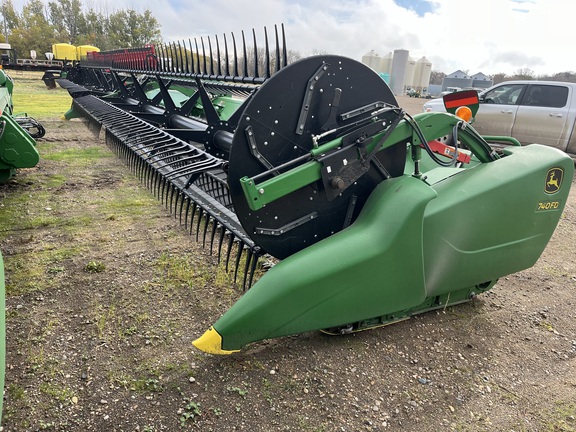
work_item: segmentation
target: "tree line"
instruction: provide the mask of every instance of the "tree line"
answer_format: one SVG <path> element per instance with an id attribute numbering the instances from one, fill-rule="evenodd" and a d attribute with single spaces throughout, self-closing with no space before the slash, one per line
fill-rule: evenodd
<path id="1" fill-rule="evenodd" d="M 60 0 L 50 1 L 46 4 L 41 0 L 28 0 L 24 5 L 21 12 L 16 11 L 11 0 L 2 0 L 1 4 L 3 17 L 2 30 L 5 39 L 16 52 L 19 58 L 29 58 L 30 50 L 35 50 L 40 58 L 45 53 L 52 51 L 52 45 L 58 43 L 69 43 L 73 45 L 92 45 L 104 50 L 142 46 L 151 43 L 160 43 L 162 39 L 159 23 L 147 8 L 142 14 L 132 9 L 126 9 L 110 11 L 105 8 L 84 7 L 81 0 Z"/>

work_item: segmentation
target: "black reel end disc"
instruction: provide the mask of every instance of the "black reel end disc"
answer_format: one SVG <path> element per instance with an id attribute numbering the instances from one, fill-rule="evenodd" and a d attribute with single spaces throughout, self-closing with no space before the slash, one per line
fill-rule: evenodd
<path id="1" fill-rule="evenodd" d="M 403 174 L 406 155 L 406 146 L 396 145 L 378 152 L 367 172 L 336 196 L 330 195 L 321 180 L 297 190 L 255 211 L 249 209 L 239 181 L 244 176 L 252 177 L 308 154 L 313 149 L 313 137 L 326 133 L 344 131 L 363 121 L 369 122 L 373 112 L 387 105 L 397 107 L 397 101 L 386 83 L 372 69 L 361 63 L 341 56 L 315 56 L 294 63 L 276 73 L 258 89 L 245 109 L 234 135 L 230 156 L 228 182 L 236 214 L 247 233 L 264 251 L 280 259 L 284 258 L 343 229 L 355 220 L 368 197 L 377 184 L 390 176 L 394 177 Z"/>

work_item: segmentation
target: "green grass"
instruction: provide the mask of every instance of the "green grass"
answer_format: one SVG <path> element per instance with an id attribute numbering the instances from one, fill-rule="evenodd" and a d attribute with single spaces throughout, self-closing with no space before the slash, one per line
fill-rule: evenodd
<path id="1" fill-rule="evenodd" d="M 13 78 L 14 82 L 13 102 L 14 104 L 14 114 L 25 113 L 29 116 L 37 118 L 43 118 L 54 117 L 59 118 L 71 107 L 71 99 L 67 91 L 59 86 L 55 89 L 51 90 L 48 89 L 42 79 L 43 72 L 29 72 L 9 71 L 9 75 Z"/>
<path id="2" fill-rule="evenodd" d="M 72 164 L 75 166 L 84 166 L 91 165 L 96 160 L 104 158 L 115 158 L 114 154 L 108 149 L 101 145 L 89 147 L 79 149 L 68 149 L 57 151 L 43 151 L 42 156 L 45 160 L 49 160 L 57 162 L 64 162 L 67 164 Z"/>
<path id="3" fill-rule="evenodd" d="M 551 432 L 576 432 L 576 404 L 573 402 L 556 402 L 556 408 L 544 417 L 547 418 L 547 422 L 545 430 Z"/>

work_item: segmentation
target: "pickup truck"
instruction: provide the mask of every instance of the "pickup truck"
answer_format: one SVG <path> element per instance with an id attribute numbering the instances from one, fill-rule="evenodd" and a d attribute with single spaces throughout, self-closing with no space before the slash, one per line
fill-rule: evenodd
<path id="1" fill-rule="evenodd" d="M 548 81 L 521 80 L 503 82 L 487 89 L 479 94 L 480 105 L 473 122 L 474 127 L 481 135 L 493 135 L 510 136 L 525 144 L 537 143 L 554 147 L 576 157 L 576 132 L 574 132 L 576 120 L 576 83 Z M 442 99 L 435 99 L 424 103 L 423 112 L 434 111 L 445 111 Z"/>

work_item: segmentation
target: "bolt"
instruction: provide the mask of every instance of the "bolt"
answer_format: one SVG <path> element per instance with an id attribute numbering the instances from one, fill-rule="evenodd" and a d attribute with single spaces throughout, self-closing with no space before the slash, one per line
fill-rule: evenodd
<path id="1" fill-rule="evenodd" d="M 345 185 L 345 181 L 340 177 L 334 177 L 333 179 L 332 177 L 330 184 L 333 189 L 337 189 L 340 190 L 344 189 Z"/>
<path id="2" fill-rule="evenodd" d="M 260 195 L 263 195 L 264 193 L 265 192 L 263 188 L 260 188 L 258 191 Z"/>

